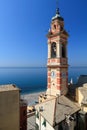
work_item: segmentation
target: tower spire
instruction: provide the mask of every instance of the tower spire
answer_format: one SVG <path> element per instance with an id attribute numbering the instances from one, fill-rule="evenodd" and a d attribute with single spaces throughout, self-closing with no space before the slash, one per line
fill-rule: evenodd
<path id="1" fill-rule="evenodd" d="M 60 14 L 58 4 L 59 6 L 58 0 L 56 0 L 56 15 L 60 16 Z"/>
<path id="2" fill-rule="evenodd" d="M 56 0 L 56 9 L 58 9 L 58 0 Z"/>
<path id="3" fill-rule="evenodd" d="M 52 16 L 52 21 L 56 19 L 58 19 L 62 21 L 65 20 L 61 17 L 58 6 L 59 4 L 59 0 L 56 0 L 56 14 L 53 18 Z"/>

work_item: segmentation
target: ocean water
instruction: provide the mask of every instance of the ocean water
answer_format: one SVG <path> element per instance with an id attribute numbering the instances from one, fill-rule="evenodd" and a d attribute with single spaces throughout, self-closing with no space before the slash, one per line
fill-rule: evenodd
<path id="1" fill-rule="evenodd" d="M 43 67 L 45 68 L 41 67 L 43 68 L 39 67 L 37 68 L 33 67 L 35 68 L 0 68 L 0 85 L 7 84 L 14 84 L 21 89 L 21 94 L 23 94 L 37 92 L 46 90 L 47 86 L 47 68 Z M 87 75 L 87 67 L 69 67 L 68 74 L 69 72 L 69 76 L 68 81 L 72 80 L 70 79 L 72 78 L 74 83 L 76 83 L 80 75 Z"/>

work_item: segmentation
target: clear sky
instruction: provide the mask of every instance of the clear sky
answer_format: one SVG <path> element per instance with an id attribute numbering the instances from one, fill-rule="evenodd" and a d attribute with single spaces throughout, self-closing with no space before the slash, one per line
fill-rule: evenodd
<path id="1" fill-rule="evenodd" d="M 46 66 L 47 62 L 47 40 L 46 35 L 50 26 L 51 18 L 55 15 L 56 9 L 56 0 L 0 0 L 0 66 Z M 65 28 L 68 32 L 70 36 L 68 42 L 68 51 L 69 65 L 74 66 L 87 66 L 87 0 L 59 0 L 59 4 L 60 12 L 61 16 L 64 18 L 65 22 Z"/>

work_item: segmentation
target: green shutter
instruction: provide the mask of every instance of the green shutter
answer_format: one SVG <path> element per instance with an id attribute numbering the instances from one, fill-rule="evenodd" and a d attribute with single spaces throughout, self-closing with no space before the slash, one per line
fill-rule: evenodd
<path id="1" fill-rule="evenodd" d="M 36 116 L 39 120 L 39 112 L 37 110 Z"/>
<path id="2" fill-rule="evenodd" d="M 43 125 L 46 127 L 46 120 L 45 118 L 42 124 Z"/>

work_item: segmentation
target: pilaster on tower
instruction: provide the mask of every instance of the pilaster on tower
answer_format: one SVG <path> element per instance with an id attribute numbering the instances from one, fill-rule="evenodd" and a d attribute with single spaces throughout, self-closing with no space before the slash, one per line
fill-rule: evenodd
<path id="1" fill-rule="evenodd" d="M 48 59 L 47 63 L 48 71 L 48 77 L 47 94 L 50 95 L 55 95 L 56 97 L 57 93 L 59 95 L 64 94 L 62 95 L 66 95 L 68 90 L 68 66 L 67 49 L 67 44 L 68 34 L 64 28 L 64 19 L 60 16 L 59 9 L 56 10 L 56 14 L 52 19 L 51 24 L 51 28 L 48 33 L 47 35 L 48 41 Z"/>

